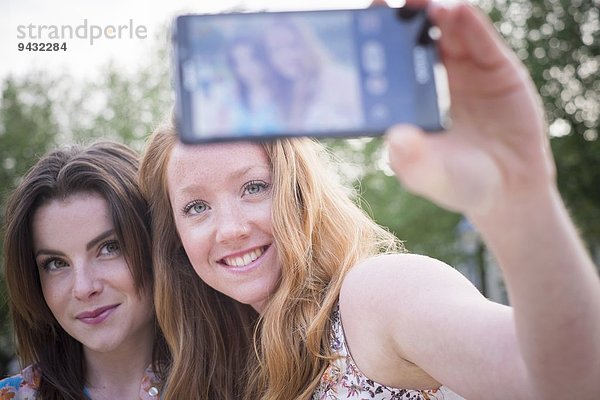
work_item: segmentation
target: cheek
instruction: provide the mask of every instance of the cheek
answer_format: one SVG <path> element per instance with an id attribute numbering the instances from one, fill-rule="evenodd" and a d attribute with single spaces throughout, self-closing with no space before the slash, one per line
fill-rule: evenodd
<path id="1" fill-rule="evenodd" d="M 198 267 L 204 265 L 208 262 L 209 249 L 210 243 L 208 235 L 202 229 L 195 227 L 197 228 L 192 228 L 180 230 L 179 232 L 183 247 L 187 255 L 195 270 L 199 272 Z"/>
<path id="2" fill-rule="evenodd" d="M 60 315 L 56 312 L 66 308 L 64 304 L 66 299 L 71 293 L 68 287 L 55 279 L 47 279 L 40 278 L 43 298 L 55 318 L 60 319 Z"/>
<path id="3" fill-rule="evenodd" d="M 139 301 L 139 305 L 138 306 L 140 311 L 140 315 L 145 317 L 141 318 L 146 322 L 151 321 L 154 317 L 154 305 L 151 293 L 147 290 L 141 294 L 141 297 L 138 297 Z"/>
<path id="4" fill-rule="evenodd" d="M 135 293 L 138 297 L 138 289 L 137 289 L 131 272 L 129 268 L 124 262 L 120 269 L 112 276 L 107 277 L 107 282 L 111 283 L 121 291 L 124 293 Z M 150 298 L 149 294 L 140 294 L 143 302 L 146 297 Z"/>
<path id="5" fill-rule="evenodd" d="M 257 214 L 259 216 L 258 220 L 262 230 L 266 232 L 271 235 L 273 234 L 273 227 L 272 204 L 272 199 L 265 203 L 263 207 L 261 208 Z"/>

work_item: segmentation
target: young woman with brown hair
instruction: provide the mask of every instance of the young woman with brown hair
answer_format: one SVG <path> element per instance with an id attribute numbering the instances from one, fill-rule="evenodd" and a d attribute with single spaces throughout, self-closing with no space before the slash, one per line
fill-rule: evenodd
<path id="1" fill-rule="evenodd" d="M 0 381 L 0 399 L 112 399 L 119 398 L 151 400 L 157 398 L 162 385 L 161 377 L 168 362 L 168 352 L 154 315 L 152 296 L 153 284 L 148 206 L 137 185 L 138 155 L 124 145 L 104 141 L 85 147 L 72 146 L 55 150 L 42 157 L 25 176 L 8 200 L 5 211 L 4 266 L 19 360 L 25 368 L 22 374 Z"/>
<path id="2" fill-rule="evenodd" d="M 241 142 L 188 146 L 180 143 L 171 124 L 157 129 L 148 144 L 141 168 L 142 187 L 152 205 L 157 315 L 173 355 L 173 370 L 166 383 L 165 400 L 180 399 L 191 393 L 198 399 L 452 399 L 456 393 L 468 399 L 596 399 L 600 393 L 600 283 L 592 261 L 578 237 L 559 194 L 540 101 L 523 65 L 499 38 L 490 21 L 465 3 L 446 8 L 415 0 L 410 5 L 429 6 L 432 19 L 441 28 L 440 50 L 449 75 L 454 126 L 445 133 L 430 136 L 413 127 L 393 127 L 388 134 L 390 164 L 405 187 L 469 218 L 495 254 L 504 273 L 512 308 L 487 301 L 460 273 L 433 258 L 400 252 L 396 239 L 373 222 L 353 202 L 346 189 L 328 171 L 324 149 L 310 139 L 283 139 L 266 142 Z"/>

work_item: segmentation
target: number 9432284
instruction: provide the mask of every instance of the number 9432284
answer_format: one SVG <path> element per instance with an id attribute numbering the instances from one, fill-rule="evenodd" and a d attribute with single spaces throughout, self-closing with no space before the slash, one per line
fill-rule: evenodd
<path id="1" fill-rule="evenodd" d="M 57 42 L 51 43 L 53 42 L 40 42 L 42 43 L 34 42 L 30 42 L 26 43 L 18 43 L 18 51 L 67 51 L 67 46 L 66 42 L 59 43 Z"/>

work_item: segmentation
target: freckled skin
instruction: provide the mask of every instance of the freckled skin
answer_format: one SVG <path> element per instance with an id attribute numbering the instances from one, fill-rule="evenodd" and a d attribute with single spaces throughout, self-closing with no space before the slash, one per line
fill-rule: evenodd
<path id="1" fill-rule="evenodd" d="M 272 204 L 271 172 L 266 153 L 260 145 L 243 142 L 193 146 L 176 145 L 171 155 L 167 171 L 167 181 L 177 229 L 187 254 L 197 274 L 210 286 L 244 304 L 249 304 L 260 312 L 269 296 L 276 289 L 281 273 L 281 269 L 273 239 L 271 214 Z M 227 264 L 225 260 L 246 255 L 257 249 L 266 251 L 246 266 L 237 268 Z"/>

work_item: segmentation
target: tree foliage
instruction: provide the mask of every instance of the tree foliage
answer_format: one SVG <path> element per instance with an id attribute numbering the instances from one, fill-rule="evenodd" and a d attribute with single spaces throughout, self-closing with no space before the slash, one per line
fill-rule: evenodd
<path id="1" fill-rule="evenodd" d="M 555 155 L 559 188 L 584 238 L 592 251 L 600 252 L 600 142 L 598 135 L 600 120 L 600 0 L 525 0 L 497 1 L 483 0 L 480 5 L 495 19 L 498 28 L 526 65 L 542 97 L 548 120 L 552 148 Z"/>
<path id="2" fill-rule="evenodd" d="M 400 185 L 387 164 L 384 144 L 382 138 L 369 138 L 346 140 L 326 140 L 325 144 L 331 148 L 342 164 L 342 170 L 338 173 L 356 188 L 360 196 L 358 202 L 378 223 L 386 227 L 401 240 L 409 252 L 426 254 L 454 265 L 462 261 L 464 255 L 457 245 L 457 226 L 461 218 L 459 214 L 447 211 L 422 198 L 409 193 Z"/>

